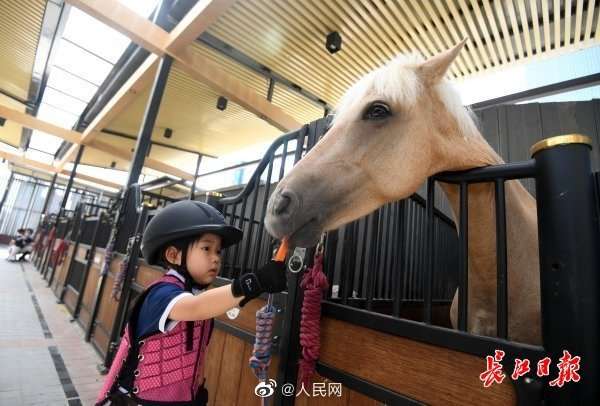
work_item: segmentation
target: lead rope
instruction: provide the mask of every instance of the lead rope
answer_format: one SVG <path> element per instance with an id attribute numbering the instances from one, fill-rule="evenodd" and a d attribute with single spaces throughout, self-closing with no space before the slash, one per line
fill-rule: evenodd
<path id="1" fill-rule="evenodd" d="M 303 277 L 300 285 L 304 290 L 304 297 L 301 312 L 300 335 L 300 343 L 302 347 L 302 358 L 299 364 L 299 383 L 305 386 L 309 384 L 315 372 L 316 362 L 318 360 L 320 351 L 320 327 L 321 305 L 322 298 L 329 288 L 329 284 L 326 276 L 323 272 L 323 244 L 322 240 L 316 248 L 313 267 L 306 272 Z"/>
<path id="2" fill-rule="evenodd" d="M 252 355 L 249 359 L 249 364 L 259 382 L 266 382 L 268 378 L 268 371 L 271 361 L 272 332 L 273 328 L 275 313 L 275 309 L 272 303 L 273 299 L 273 295 L 269 293 L 267 304 L 256 312 L 256 328 L 255 341 Z M 280 262 L 284 262 L 287 254 L 288 248 L 287 240 L 284 239 L 273 260 Z M 268 401 L 267 397 L 262 397 L 261 402 L 262 406 L 268 406 Z"/>

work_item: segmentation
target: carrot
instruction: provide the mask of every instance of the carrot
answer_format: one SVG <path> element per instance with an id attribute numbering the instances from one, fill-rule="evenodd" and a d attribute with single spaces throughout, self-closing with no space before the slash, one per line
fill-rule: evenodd
<path id="1" fill-rule="evenodd" d="M 280 262 L 284 262 L 288 251 L 288 243 L 287 238 L 284 238 L 278 250 L 273 259 L 275 261 Z"/>

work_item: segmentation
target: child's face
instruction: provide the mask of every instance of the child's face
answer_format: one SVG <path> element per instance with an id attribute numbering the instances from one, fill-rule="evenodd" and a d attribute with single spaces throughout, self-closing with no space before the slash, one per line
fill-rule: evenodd
<path id="1" fill-rule="evenodd" d="M 187 267 L 190 274 L 198 284 L 205 285 L 212 283 L 219 273 L 221 265 L 221 237 L 215 234 L 207 233 L 189 247 L 187 259 Z"/>

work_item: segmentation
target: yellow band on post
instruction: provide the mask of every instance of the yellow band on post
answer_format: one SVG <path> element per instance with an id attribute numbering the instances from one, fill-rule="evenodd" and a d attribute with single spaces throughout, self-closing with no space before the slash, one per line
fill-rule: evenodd
<path id="1" fill-rule="evenodd" d="M 540 151 L 541 150 L 553 147 L 559 145 L 571 144 L 575 143 L 580 144 L 585 144 L 591 147 L 592 145 L 592 141 L 590 137 L 580 134 L 569 134 L 565 135 L 557 136 L 542 140 L 538 142 L 531 147 L 530 152 L 531 156 Z"/>

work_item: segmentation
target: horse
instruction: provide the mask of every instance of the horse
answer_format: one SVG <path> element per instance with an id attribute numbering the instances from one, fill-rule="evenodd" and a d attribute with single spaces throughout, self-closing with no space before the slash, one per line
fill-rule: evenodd
<path id="1" fill-rule="evenodd" d="M 331 126 L 320 140 L 279 183 L 269 199 L 265 221 L 266 230 L 277 239 L 287 238 L 291 246 L 314 246 L 323 232 L 335 229 L 369 213 L 387 203 L 409 197 L 431 176 L 441 172 L 465 170 L 504 163 L 501 158 L 481 135 L 472 113 L 461 103 L 459 95 L 445 77 L 448 69 L 464 45 L 464 41 L 426 60 L 416 55 L 399 55 L 385 65 L 369 73 L 351 87 L 341 99 Z M 511 340 L 533 344 L 541 344 L 541 316 L 536 201 L 518 180 L 507 181 L 505 186 L 508 283 L 508 333 Z M 468 215 L 468 332 L 479 335 L 496 336 L 496 247 L 495 192 L 493 183 L 469 184 Z M 439 183 L 449 201 L 456 223 L 459 213 L 459 185 Z M 458 289 L 449 308 L 452 327 L 457 328 Z"/>

